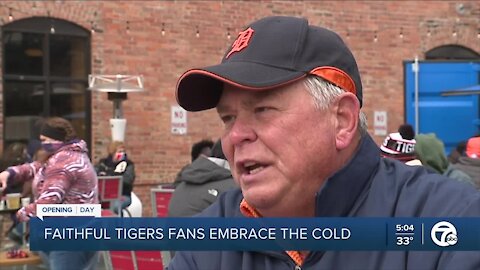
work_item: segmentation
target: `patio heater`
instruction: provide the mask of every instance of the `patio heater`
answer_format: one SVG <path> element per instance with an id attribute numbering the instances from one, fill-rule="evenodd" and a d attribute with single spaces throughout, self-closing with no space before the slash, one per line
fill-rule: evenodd
<path id="1" fill-rule="evenodd" d="M 89 90 L 103 92 L 107 92 L 109 100 L 113 102 L 113 116 L 110 120 L 110 122 L 112 141 L 125 141 L 125 133 L 127 121 L 123 117 L 122 102 L 126 100 L 128 92 L 139 92 L 144 91 L 143 76 L 139 75 L 95 75 L 89 74 Z"/>

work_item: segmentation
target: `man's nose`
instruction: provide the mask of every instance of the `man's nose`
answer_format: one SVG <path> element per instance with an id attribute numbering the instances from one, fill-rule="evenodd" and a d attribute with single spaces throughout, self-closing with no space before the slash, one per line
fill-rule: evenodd
<path id="1" fill-rule="evenodd" d="M 243 118 L 237 117 L 237 118 L 234 124 L 230 130 L 228 134 L 230 140 L 233 145 L 238 146 L 243 144 L 247 142 L 252 142 L 256 140 L 257 136 L 252 121 L 245 118 Z"/>

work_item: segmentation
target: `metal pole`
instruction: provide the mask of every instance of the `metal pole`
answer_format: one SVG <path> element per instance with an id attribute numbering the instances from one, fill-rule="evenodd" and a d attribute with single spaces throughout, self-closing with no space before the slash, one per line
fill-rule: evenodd
<path id="1" fill-rule="evenodd" d="M 114 99 L 113 102 L 113 118 L 118 119 L 124 118 L 123 117 L 122 102 L 122 100 L 120 99 Z"/>
<path id="2" fill-rule="evenodd" d="M 415 60 L 412 66 L 412 69 L 414 73 L 414 80 L 415 84 L 414 89 L 414 99 L 415 119 L 415 133 L 418 134 L 419 132 L 419 67 L 418 56 L 415 56 Z"/>

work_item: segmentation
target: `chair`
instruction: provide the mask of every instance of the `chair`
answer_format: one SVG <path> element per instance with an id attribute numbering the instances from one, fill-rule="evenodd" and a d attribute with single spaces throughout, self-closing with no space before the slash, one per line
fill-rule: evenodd
<path id="1" fill-rule="evenodd" d="M 123 209 L 123 216 L 132 217 L 142 217 L 143 215 L 143 205 L 141 201 L 136 194 L 132 191 L 131 194 L 131 203 L 127 208 Z"/>
<path id="2" fill-rule="evenodd" d="M 105 259 L 105 269 L 110 270 L 144 270 L 157 269 L 162 270 L 166 268 L 170 261 L 170 257 L 165 258 L 161 251 L 104 251 Z"/>
<path id="3" fill-rule="evenodd" d="M 164 269 L 167 267 L 170 262 L 170 257 L 169 252 L 157 251 L 135 251 L 135 257 L 137 268 L 136 270 L 141 270 L 160 269 Z"/>
<path id="4" fill-rule="evenodd" d="M 106 215 L 109 216 L 116 216 L 113 212 L 108 209 L 113 202 L 120 199 L 122 196 L 122 190 L 123 186 L 122 181 L 122 176 L 98 176 L 98 190 L 100 203 L 102 204 L 102 216 Z M 118 213 L 121 213 L 120 208 Z"/>
<path id="5" fill-rule="evenodd" d="M 104 257 L 105 263 L 105 268 L 109 270 L 138 270 L 138 268 L 136 264 L 135 253 L 132 251 L 105 251 L 104 253 L 105 259 Z"/>
<path id="6" fill-rule="evenodd" d="M 172 196 L 174 189 L 168 188 L 155 188 L 151 190 L 152 212 L 154 217 L 167 217 L 168 215 L 168 208 L 169 202 Z"/>
<path id="7" fill-rule="evenodd" d="M 168 187 L 169 188 L 162 187 L 151 189 L 152 212 L 154 217 L 168 217 L 168 206 L 173 193 L 175 189 Z M 160 251 L 160 259 L 163 265 L 164 265 L 162 269 L 166 267 L 170 263 L 171 255 L 170 251 Z"/>

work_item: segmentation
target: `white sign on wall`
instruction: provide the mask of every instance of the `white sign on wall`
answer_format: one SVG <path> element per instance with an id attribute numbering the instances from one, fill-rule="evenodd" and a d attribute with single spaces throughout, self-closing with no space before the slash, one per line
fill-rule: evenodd
<path id="1" fill-rule="evenodd" d="M 382 136 L 386 136 L 387 134 L 387 129 L 388 123 L 387 112 L 385 111 L 374 111 L 374 135 Z"/>
<path id="2" fill-rule="evenodd" d="M 183 107 L 177 106 L 172 106 L 171 109 L 171 133 L 174 134 L 181 135 L 185 135 L 187 132 L 187 111 L 182 108 Z"/>

